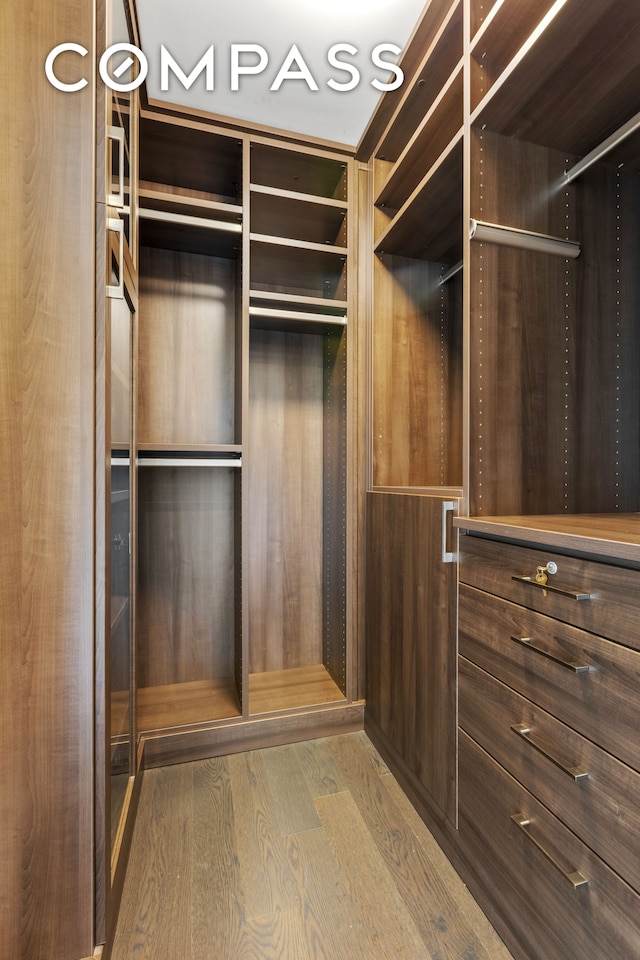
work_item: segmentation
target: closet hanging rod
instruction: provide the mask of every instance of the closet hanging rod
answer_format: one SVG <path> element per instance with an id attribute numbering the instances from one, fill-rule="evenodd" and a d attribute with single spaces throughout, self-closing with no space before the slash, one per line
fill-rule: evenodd
<path id="1" fill-rule="evenodd" d="M 453 266 L 440 277 L 439 281 L 439 285 L 443 285 L 464 269 L 463 268 L 463 261 L 461 260 Z"/>
<path id="2" fill-rule="evenodd" d="M 471 219 L 469 230 L 470 239 L 514 247 L 532 251 L 556 255 L 567 258 L 576 258 L 580 252 L 580 244 L 574 241 L 565 240 L 551 236 L 534 232 Z"/>
<path id="3" fill-rule="evenodd" d="M 564 174 L 563 181 L 564 185 L 570 183 L 640 128 L 640 113 L 637 113 L 616 131 L 584 157 Z"/>
<path id="4" fill-rule="evenodd" d="M 145 457 L 138 460 L 139 467 L 219 467 L 226 467 L 239 468 L 243 465 L 241 458 L 232 458 L 234 459 L 208 457 L 196 458 L 174 458 L 170 457 L 154 458 Z"/>

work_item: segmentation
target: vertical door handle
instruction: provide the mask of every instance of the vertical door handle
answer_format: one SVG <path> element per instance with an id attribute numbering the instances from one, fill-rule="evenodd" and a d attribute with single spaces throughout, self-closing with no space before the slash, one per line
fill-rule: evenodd
<path id="1" fill-rule="evenodd" d="M 124 226 L 123 221 L 118 218 L 108 218 L 107 223 L 107 230 L 118 234 L 119 239 L 118 250 L 118 282 L 115 284 L 107 284 L 106 291 L 108 297 L 115 299 L 124 299 Z M 109 255 L 109 271 L 111 268 L 111 259 Z"/>
<path id="2" fill-rule="evenodd" d="M 116 207 L 121 208 L 125 207 L 124 185 L 124 149 L 125 143 L 124 128 L 110 125 L 107 129 L 108 138 L 112 141 L 117 142 L 118 148 L 118 193 L 108 193 L 107 198 L 107 204 Z M 108 174 L 111 178 L 111 169 Z"/>
<path id="3" fill-rule="evenodd" d="M 447 519 L 449 514 L 453 515 L 455 508 L 455 501 L 442 501 L 442 563 L 453 563 L 457 559 L 456 554 L 448 549 L 448 526 Z"/>

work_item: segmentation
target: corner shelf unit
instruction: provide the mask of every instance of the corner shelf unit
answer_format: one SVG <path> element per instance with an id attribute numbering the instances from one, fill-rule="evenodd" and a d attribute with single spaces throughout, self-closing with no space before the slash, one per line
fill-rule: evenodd
<path id="1" fill-rule="evenodd" d="M 154 741 L 154 763 L 179 749 L 181 756 L 207 755 L 228 726 L 268 719 L 280 730 L 290 712 L 339 718 L 337 710 L 356 701 L 355 674 L 351 672 L 347 615 L 347 408 L 349 367 L 347 263 L 351 241 L 350 217 L 352 162 L 347 156 L 229 131 L 200 119 L 148 114 L 141 121 L 139 390 L 138 409 L 139 518 L 138 665 L 140 730 Z"/>

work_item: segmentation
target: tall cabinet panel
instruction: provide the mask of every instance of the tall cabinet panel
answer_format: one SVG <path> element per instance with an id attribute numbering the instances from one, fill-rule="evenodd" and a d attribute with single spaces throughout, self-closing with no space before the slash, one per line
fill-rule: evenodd
<path id="1" fill-rule="evenodd" d="M 369 163 L 372 189 L 373 302 L 370 343 L 370 491 L 367 498 L 366 626 L 367 684 L 366 727 L 394 769 L 438 823 L 455 824 L 456 715 L 455 602 L 457 559 L 451 517 L 458 512 L 463 480 L 463 217 L 463 3 L 431 3 L 424 17 L 423 55 L 407 78 L 404 93 L 389 116 L 382 109 L 379 139 Z"/>
<path id="2" fill-rule="evenodd" d="M 93 953 L 93 777 L 94 463 L 94 309 L 95 281 L 94 122 L 93 83 L 73 95 L 56 90 L 46 79 L 43 64 L 52 47 L 71 38 L 93 49 L 93 4 L 84 2 L 22 4 L 11 0 L 3 6 L 1 46 L 2 121 L 5 132 L 0 149 L 2 209 L 5 228 L 2 262 L 3 305 L 0 344 L 0 446 L 2 461 L 0 508 L 3 542 L 0 554 L 0 601 L 2 664 L 0 675 L 0 727 L 3 745 L 0 778 L 0 953 L 3 958 L 78 960 Z M 66 80 L 78 65 L 73 54 L 57 59 L 57 75 Z"/>

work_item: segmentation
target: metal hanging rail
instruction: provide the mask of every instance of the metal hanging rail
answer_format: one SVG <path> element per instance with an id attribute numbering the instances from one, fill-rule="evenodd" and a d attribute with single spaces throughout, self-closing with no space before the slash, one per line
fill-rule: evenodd
<path id="1" fill-rule="evenodd" d="M 580 254 L 580 243 L 573 241 L 565 240 L 551 236 L 534 232 L 471 219 L 469 230 L 470 239 L 514 247 L 574 259 Z"/>
<path id="2" fill-rule="evenodd" d="M 585 171 L 640 128 L 640 113 L 637 113 L 598 146 L 584 157 L 564 174 L 563 183 L 568 185 Z"/>

